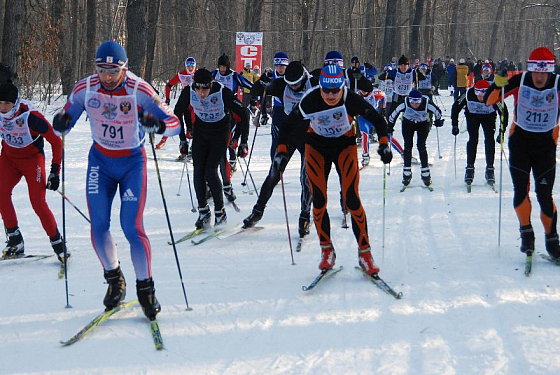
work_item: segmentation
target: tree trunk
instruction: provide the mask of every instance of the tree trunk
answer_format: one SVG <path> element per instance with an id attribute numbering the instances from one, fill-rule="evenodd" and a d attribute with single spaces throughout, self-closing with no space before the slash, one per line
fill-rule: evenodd
<path id="1" fill-rule="evenodd" d="M 86 29 L 86 55 L 85 62 L 86 70 L 90 71 L 89 67 L 93 67 L 92 66 L 94 62 L 97 44 L 96 39 L 97 20 L 96 7 L 97 0 L 87 0 L 86 3 L 87 23 L 88 27 Z"/>
<path id="2" fill-rule="evenodd" d="M 496 54 L 496 47 L 499 42 L 498 39 L 498 32 L 500 24 L 499 21 L 503 14 L 506 0 L 500 0 L 496 13 L 495 19 L 495 23 L 493 24 L 488 56 L 496 60 L 495 52 Z"/>
<path id="3" fill-rule="evenodd" d="M 411 34 L 409 48 L 409 54 L 417 57 L 421 57 L 420 52 L 420 29 L 422 21 L 422 18 L 424 10 L 424 0 L 416 0 L 416 3 L 414 11 L 414 17 L 413 17 Z"/>
<path id="4" fill-rule="evenodd" d="M 390 62 L 394 54 L 395 49 L 394 40 L 396 32 L 395 31 L 397 5 L 397 1 L 389 0 L 387 2 L 387 8 L 385 18 L 385 31 L 384 33 L 383 44 L 385 47 L 383 50 L 383 55 L 382 59 L 384 63 Z"/>
<path id="5" fill-rule="evenodd" d="M 447 49 L 448 53 L 450 53 L 452 58 L 455 58 L 457 53 L 457 42 L 456 38 L 457 32 L 458 12 L 459 8 L 459 1 L 453 1 L 451 7 L 451 22 L 449 34 L 449 44 Z"/>
<path id="6" fill-rule="evenodd" d="M 16 74 L 18 70 L 19 57 L 21 53 L 20 48 L 20 44 L 23 27 L 25 21 L 26 5 L 25 1 L 20 0 L 18 1 L 9 1 L 6 3 L 4 19 L 4 26 L 2 44 L 2 57 L 3 63 L 12 67 L 14 74 Z"/>
<path id="7" fill-rule="evenodd" d="M 131 71 L 141 77 L 143 77 L 145 73 L 146 53 L 146 33 L 147 27 L 146 23 L 147 5 L 145 0 L 128 0 L 128 3 L 126 11 L 127 34 L 128 34 L 126 50 L 127 48 L 128 64 Z"/>
<path id="8" fill-rule="evenodd" d="M 155 48 L 157 36 L 157 31 L 156 27 L 159 19 L 160 0 L 151 0 L 149 4 L 148 23 L 147 41 L 146 50 L 146 70 L 144 75 L 144 79 L 149 82 L 152 82 L 153 67 L 155 56 Z"/>
<path id="9" fill-rule="evenodd" d="M 72 61 L 71 42 L 72 35 L 63 28 L 68 27 L 67 19 L 64 14 L 67 14 L 66 1 L 61 0 L 59 1 L 54 1 L 52 8 L 52 19 L 54 23 L 58 20 L 62 20 L 63 24 L 59 26 L 57 37 L 58 37 L 58 65 L 59 73 L 61 78 L 62 90 L 63 95 L 69 95 L 74 85 L 73 70 L 74 65 Z"/>

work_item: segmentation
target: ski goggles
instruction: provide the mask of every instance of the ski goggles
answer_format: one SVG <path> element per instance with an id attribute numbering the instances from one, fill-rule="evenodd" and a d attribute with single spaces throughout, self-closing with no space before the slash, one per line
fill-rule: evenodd
<path id="1" fill-rule="evenodd" d="M 117 67 L 113 67 L 109 68 L 100 66 L 96 66 L 96 70 L 98 74 L 102 74 L 117 75 L 124 69 L 124 66 Z"/>
<path id="2" fill-rule="evenodd" d="M 487 90 L 488 89 L 476 89 L 475 87 L 475 95 L 485 95 Z"/>
<path id="3" fill-rule="evenodd" d="M 338 94 L 341 90 L 341 88 L 321 88 L 321 91 L 326 94 Z"/>
<path id="4" fill-rule="evenodd" d="M 412 104 L 420 104 L 422 102 L 422 98 L 413 98 L 409 97 L 409 102 Z"/>
<path id="5" fill-rule="evenodd" d="M 195 90 L 200 89 L 210 89 L 212 85 L 212 82 L 208 83 L 193 83 L 193 87 Z"/>
<path id="6" fill-rule="evenodd" d="M 186 63 L 187 68 L 188 67 L 192 67 L 196 66 L 196 63 L 194 62 L 190 62 L 190 61 Z"/>

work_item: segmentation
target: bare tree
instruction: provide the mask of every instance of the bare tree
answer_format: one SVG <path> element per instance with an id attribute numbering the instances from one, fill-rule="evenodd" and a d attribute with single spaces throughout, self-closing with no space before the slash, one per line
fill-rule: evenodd
<path id="1" fill-rule="evenodd" d="M 157 33 L 156 27 L 159 17 L 160 0 L 151 0 L 149 4 L 148 21 L 148 27 L 146 51 L 147 58 L 146 59 L 146 69 L 144 77 L 148 82 L 152 82 L 153 65 L 154 61 L 156 40 Z"/>
<path id="2" fill-rule="evenodd" d="M 17 1 L 8 1 L 6 4 L 4 18 L 4 25 L 2 43 L 2 58 L 4 63 L 11 66 L 14 72 L 17 73 L 20 53 L 20 39 L 23 31 L 23 27 L 25 19 L 26 7 L 27 2 L 22 0 Z"/>
<path id="3" fill-rule="evenodd" d="M 390 61 L 392 56 L 394 56 L 395 50 L 394 41 L 396 21 L 397 7 L 397 1 L 388 0 L 387 5 L 385 17 L 385 24 L 383 44 L 385 47 L 383 50 L 382 61 L 386 62 Z"/>
<path id="4" fill-rule="evenodd" d="M 414 15 L 412 23 L 411 34 L 409 48 L 409 54 L 414 54 L 412 55 L 420 56 L 420 31 L 422 19 L 424 11 L 424 0 L 416 0 L 416 4 L 414 10 Z"/>
<path id="5" fill-rule="evenodd" d="M 128 36 L 127 41 L 127 53 L 130 69 L 139 76 L 143 76 L 146 62 L 146 37 L 147 29 L 146 24 L 147 4 L 146 0 L 128 0 L 126 12 L 126 16 L 127 32 Z"/>

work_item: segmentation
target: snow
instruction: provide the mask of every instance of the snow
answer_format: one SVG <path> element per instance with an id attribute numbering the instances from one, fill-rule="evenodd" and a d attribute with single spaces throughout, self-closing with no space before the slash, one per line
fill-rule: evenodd
<path id="1" fill-rule="evenodd" d="M 560 325 L 557 317 L 560 306 L 560 269 L 536 256 L 531 277 L 523 276 L 524 256 L 519 252 L 518 225 L 512 206 L 512 185 L 504 159 L 501 228 L 501 244 L 498 248 L 499 195 L 484 185 L 484 153 L 481 133 L 473 192 L 467 195 L 463 182 L 467 132 L 457 137 L 457 172 L 455 178 L 453 138 L 449 118 L 452 98 L 442 90 L 446 122 L 439 132 L 442 159 L 438 158 L 437 137 L 433 129 L 428 141 L 434 192 L 421 188 L 419 165 L 414 165 L 412 186 L 400 194 L 402 164 L 397 154 L 387 175 L 385 249 L 383 245 L 382 165 L 376 154 L 370 166 L 361 172 L 360 194 L 366 210 L 374 256 L 381 269 L 381 277 L 405 296 L 400 301 L 386 295 L 353 269 L 357 264 L 357 246 L 351 230 L 340 229 L 341 215 L 338 200 L 338 180 L 333 168 L 329 185 L 329 209 L 337 263 L 345 269 L 310 292 L 300 290 L 318 275 L 319 246 L 314 227 L 301 253 L 294 253 L 296 265 L 291 265 L 281 189 L 278 185 L 261 222 L 265 230 L 224 240 L 215 239 L 197 247 L 185 242 L 176 246 L 191 311 L 186 308 L 168 229 L 153 160 L 149 160 L 149 189 L 144 224 L 152 244 L 154 281 L 163 310 L 158 318 L 166 350 L 155 351 L 147 321 L 138 306 L 115 315 L 87 337 L 66 349 L 58 343 L 71 337 L 103 309 L 102 300 L 106 290 L 101 267 L 90 243 L 88 223 L 70 206 L 66 204 L 68 249 L 72 252 L 68 283 L 72 308 L 66 309 L 65 281 L 57 279 L 58 264 L 54 258 L 1 262 L 0 352 L 2 356 L 1 374 L 452 374 L 556 374 L 560 372 Z M 177 196 L 183 164 L 168 161 L 178 155 L 178 139 L 170 139 L 158 157 L 174 237 L 178 238 L 193 228 L 197 215 L 192 212 L 186 177 Z M 84 190 L 88 150 L 90 146 L 89 125 L 83 116 L 74 131 L 66 139 L 66 193 L 74 204 L 87 213 Z M 49 243 L 29 203 L 25 183 L 20 183 L 12 194 L 28 254 L 51 253 Z M 295 248 L 299 210 L 299 157 L 297 153 L 284 175 L 292 243 Z M 118 222 L 120 199 L 114 200 L 112 233 L 119 248 L 121 266 L 128 282 L 128 301 L 135 298 L 134 275 L 127 244 Z M 259 187 L 269 168 L 270 127 L 259 128 L 250 170 Z M 230 224 L 238 224 L 249 214 L 257 196 L 245 193 L 240 170 L 232 176 L 240 213 L 226 206 Z M 545 252 L 537 202 L 533 197 L 533 220 L 537 236 L 537 252 Z M 61 196 L 49 191 L 47 199 L 62 228 Z M 497 145 L 496 178 L 500 181 L 500 153 Z"/>

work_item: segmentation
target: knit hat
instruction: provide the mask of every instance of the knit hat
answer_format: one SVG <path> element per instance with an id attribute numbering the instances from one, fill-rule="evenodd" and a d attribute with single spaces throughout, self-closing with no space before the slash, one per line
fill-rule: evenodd
<path id="1" fill-rule="evenodd" d="M 194 66 L 196 66 L 196 61 L 194 57 L 187 57 L 187 59 L 185 61 L 185 67 Z"/>
<path id="2" fill-rule="evenodd" d="M 199 69 L 194 73 L 193 78 L 194 84 L 195 86 L 210 87 L 213 79 L 210 71 L 204 68 L 200 69 Z"/>
<path id="3" fill-rule="evenodd" d="M 334 89 L 338 89 L 342 87 L 345 83 L 343 70 L 337 65 L 327 65 L 322 68 L 319 79 L 319 84 L 321 88 Z"/>
<path id="4" fill-rule="evenodd" d="M 277 65 L 284 66 L 288 66 L 289 63 L 289 59 L 288 55 L 284 52 L 280 51 L 275 54 L 273 59 L 273 63 L 276 67 Z"/>
<path id="5" fill-rule="evenodd" d="M 474 87 L 475 93 L 477 95 L 483 95 L 485 94 L 487 89 L 490 87 L 490 83 L 487 81 L 483 79 L 479 79 L 481 80 L 477 81 Z"/>
<path id="6" fill-rule="evenodd" d="M 527 70 L 533 72 L 554 72 L 554 56 L 552 52 L 548 48 L 544 47 L 539 47 L 532 51 L 529 57 L 527 65 Z"/>
<path id="7" fill-rule="evenodd" d="M 419 90 L 413 89 L 409 94 L 408 98 L 411 103 L 419 104 L 422 100 L 422 95 Z"/>
<path id="8" fill-rule="evenodd" d="M 332 50 L 334 51 L 329 51 L 326 55 L 324 61 L 324 65 L 330 65 L 335 64 L 343 68 L 344 64 L 344 62 L 342 54 L 338 51 Z"/>
<path id="9" fill-rule="evenodd" d="M 18 88 L 10 81 L 12 80 L 8 80 L 6 83 L 0 84 L 0 101 L 10 102 L 15 104 L 18 98 Z"/>
<path id="10" fill-rule="evenodd" d="M 357 57 L 356 55 L 351 58 L 351 63 L 358 63 L 360 62 L 358 56 Z"/>
<path id="11" fill-rule="evenodd" d="M 218 66 L 226 66 L 229 70 L 230 66 L 230 60 L 228 56 L 224 53 L 218 59 Z"/>
<path id="12" fill-rule="evenodd" d="M 295 85 L 299 83 L 303 80 L 305 74 L 303 65 L 302 65 L 301 61 L 293 61 L 289 63 L 286 69 L 284 77 L 285 82 L 290 85 Z"/>
<path id="13" fill-rule="evenodd" d="M 404 65 L 402 64 L 409 65 L 409 59 L 404 55 L 402 55 L 398 60 L 398 65 Z"/>

